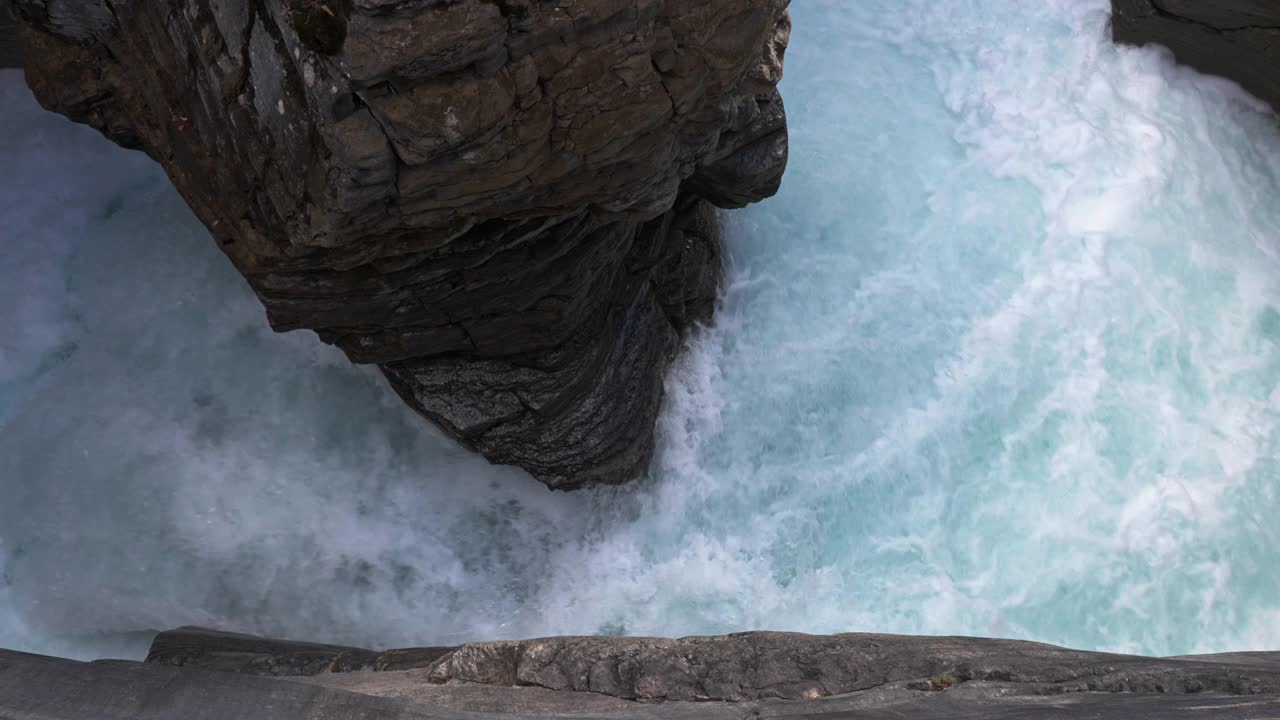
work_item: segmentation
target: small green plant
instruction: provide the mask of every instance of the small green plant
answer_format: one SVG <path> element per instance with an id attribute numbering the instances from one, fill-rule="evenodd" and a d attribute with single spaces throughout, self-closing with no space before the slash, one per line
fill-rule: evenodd
<path id="1" fill-rule="evenodd" d="M 930 678 L 930 685 L 934 691 L 938 691 L 945 690 L 957 684 L 958 680 L 954 675 L 947 673 L 943 673 Z"/>

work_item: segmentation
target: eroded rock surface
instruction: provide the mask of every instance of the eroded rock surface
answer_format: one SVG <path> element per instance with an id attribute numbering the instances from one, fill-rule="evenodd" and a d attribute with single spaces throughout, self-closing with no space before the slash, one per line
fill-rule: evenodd
<path id="1" fill-rule="evenodd" d="M 1131 44 L 1157 43 L 1169 47 L 1180 61 L 1203 71 L 1237 81 L 1247 90 L 1280 110 L 1280 36 L 1280 4 L 1272 0 L 1112 0 L 1113 10 L 1112 31 L 1116 41 Z"/>
<path id="2" fill-rule="evenodd" d="M 753 632 L 722 636 L 674 639 L 640 638 L 568 637 L 466 645 L 443 657 L 426 672 L 427 681 L 438 684 L 457 682 L 544 687 L 548 689 L 590 692 L 641 701 L 702 700 L 738 702 L 772 698 L 805 700 L 864 691 L 897 683 L 926 683 L 929 678 L 948 674 L 960 683 L 978 681 L 1007 684 L 1031 693 L 1106 692 L 1280 694 L 1280 666 L 1271 659 L 1252 664 L 1203 662 L 1195 658 L 1169 660 L 1076 651 L 1035 643 L 974 638 L 939 638 L 867 634 L 817 636 L 794 633 Z"/>
<path id="3" fill-rule="evenodd" d="M 1280 694 L 1280 653 L 1248 653 L 1160 658 L 1080 651 L 1025 641 L 962 637 L 931 637 L 857 633 L 826 635 L 778 632 L 747 632 L 728 635 L 663 638 L 579 636 L 473 643 L 455 647 L 410 648 L 377 652 L 362 649 L 265 639 L 186 626 L 156 636 L 146 661 L 150 663 L 261 675 L 322 676 L 360 671 L 413 671 L 412 682 L 418 685 L 487 685 L 497 687 L 535 687 L 555 691 L 590 693 L 643 702 L 698 701 L 744 702 L 768 699 L 809 700 L 899 685 L 903 690 L 929 690 L 928 679 L 947 674 L 958 683 L 993 683 L 1035 695 L 1083 692 L 1216 693 L 1235 695 Z M 370 679 L 368 674 L 355 673 L 350 681 L 335 680 L 337 687 Z"/>
<path id="4" fill-rule="evenodd" d="M 790 29 L 785 0 L 197 0 L 180 3 L 137 0 L 16 0 L 29 83 L 44 106 L 93 126 L 121 145 L 143 149 L 157 160 L 261 299 L 276 330 L 310 328 L 359 363 L 377 363 L 406 402 L 493 461 L 520 465 L 556 489 L 626 481 L 647 463 L 665 372 L 686 328 L 711 314 L 721 268 L 716 208 L 736 208 L 775 193 L 787 159 L 785 116 L 777 88 Z"/>
<path id="5" fill-rule="evenodd" d="M 114 661 L 81 663 L 0 651 L 0 716 L 49 720 L 64 718 L 274 718 L 608 718 L 614 720 L 812 718 L 863 720 L 914 718 L 921 720 L 1088 718 L 1092 720 L 1246 719 L 1280 716 L 1280 653 L 1245 653 L 1177 658 L 1154 658 L 1076 651 L 1030 642 L 959 637 L 941 638 L 863 634 L 826 636 L 765 632 L 684 639 L 568 637 L 382 652 L 264 639 L 184 627 L 158 636 L 146 664 Z M 319 657 L 414 658 L 425 666 L 397 671 L 364 663 L 313 663 Z M 315 674 L 280 678 L 280 668 L 305 668 Z"/>
<path id="6" fill-rule="evenodd" d="M 270 676 L 301 676 L 362 671 L 391 672 L 430 666 L 457 648 L 451 647 L 428 647 L 397 649 L 380 652 L 351 647 L 270 639 L 197 627 L 184 627 L 158 634 L 150 646 L 146 661 L 150 663 L 215 671 Z"/>

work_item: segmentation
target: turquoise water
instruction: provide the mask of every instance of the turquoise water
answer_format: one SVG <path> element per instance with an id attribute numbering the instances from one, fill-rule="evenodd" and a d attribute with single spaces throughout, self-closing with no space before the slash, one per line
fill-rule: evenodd
<path id="1" fill-rule="evenodd" d="M 355 368 L 306 333 L 270 334 L 256 301 L 152 163 L 37 109 L 14 72 L 0 74 L 0 156 L 14 181 L 0 190 L 0 215 L 7 219 L 0 297 L 0 363 L 0 645 L 86 657 L 139 654 L 152 630 L 188 623 L 365 645 L 399 645 L 566 633 L 691 634 L 754 628 L 999 635 L 1101 649 L 1163 654 L 1280 647 L 1280 139 L 1275 120 L 1234 86 L 1177 67 L 1159 50 L 1114 49 L 1106 39 L 1106 0 L 798 0 L 784 89 L 791 115 L 792 165 L 779 197 L 728 218 L 729 273 L 717 322 L 697 335 L 670 378 L 652 478 L 632 489 L 554 495 L 515 469 L 491 467 L 420 424 L 369 370 Z"/>

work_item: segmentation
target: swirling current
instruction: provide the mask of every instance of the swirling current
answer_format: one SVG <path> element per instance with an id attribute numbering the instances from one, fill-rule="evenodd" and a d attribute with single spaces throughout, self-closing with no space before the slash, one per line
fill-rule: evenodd
<path id="1" fill-rule="evenodd" d="M 16 71 L 0 71 L 0 236 L 0 646 L 81 657 L 139 656 L 153 631 L 187 624 L 370 647 L 576 633 L 683 635 L 757 629 L 997 635 L 1109 650 L 1164 654 L 1280 647 L 1280 135 L 1274 115 L 1234 85 L 1176 66 L 1164 50 L 1111 45 L 1106 0 L 797 0 L 784 91 L 791 119 L 792 163 L 779 197 L 727 216 L 725 288 L 715 323 L 695 333 L 669 379 L 651 475 L 632 487 L 556 495 L 515 469 L 490 466 L 423 424 L 370 372 L 305 333 L 272 334 L 260 306 L 153 163 L 37 107 Z"/>

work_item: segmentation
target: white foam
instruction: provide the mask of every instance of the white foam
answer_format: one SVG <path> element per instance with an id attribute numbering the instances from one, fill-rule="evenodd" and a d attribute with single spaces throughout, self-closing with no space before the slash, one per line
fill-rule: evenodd
<path id="1" fill-rule="evenodd" d="M 729 273 L 716 325 L 696 334 L 669 379 L 652 478 L 635 488 L 556 496 L 514 470 L 490 467 L 424 428 L 370 372 L 354 369 L 307 335 L 271 336 L 256 302 L 152 166 L 37 111 L 6 76 L 4 159 L 59 164 L 3 196 L 23 228 L 16 246 L 35 272 L 4 270 L 21 288 L 0 320 L 17 327 L 0 367 L 0 559 L 0 643 L 91 656 L 138 645 L 136 632 L 194 622 L 247 631 L 373 645 L 590 632 L 705 633 L 757 628 L 1013 635 L 1083 647 L 1168 654 L 1274 645 L 1280 562 L 1280 444 L 1280 141 L 1271 118 L 1236 87 L 1177 67 L 1158 49 L 1113 48 L 1106 36 L 1107 0 L 866 0 L 798 2 L 785 90 L 791 115 L 792 163 L 780 197 L 729 217 Z M 40 216 L 50 196 L 81 210 Z"/>

